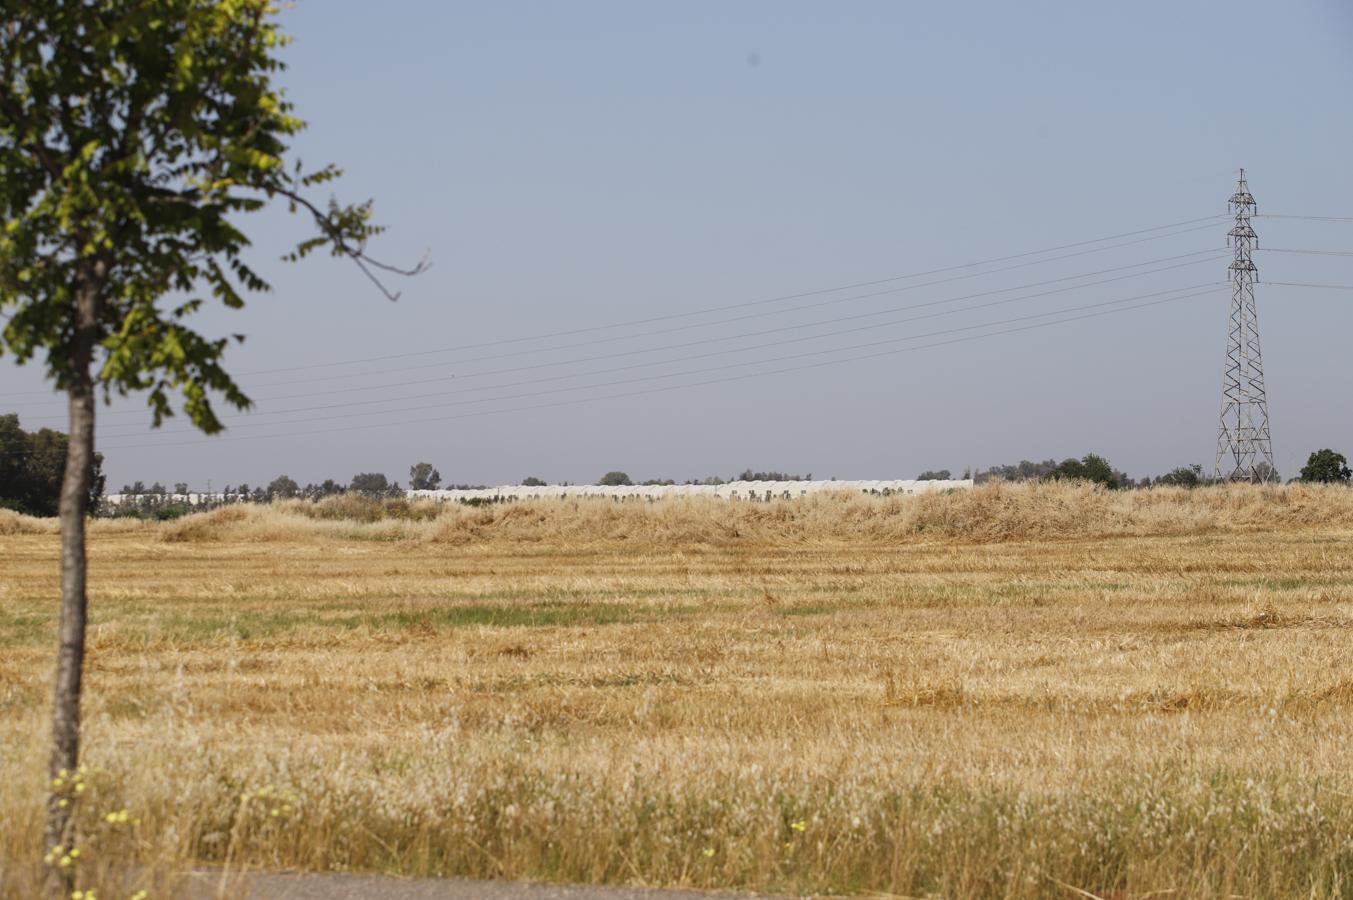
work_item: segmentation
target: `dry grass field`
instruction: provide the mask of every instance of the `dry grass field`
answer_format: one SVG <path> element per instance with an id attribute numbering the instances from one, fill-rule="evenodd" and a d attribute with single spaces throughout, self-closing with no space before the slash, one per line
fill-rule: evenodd
<path id="1" fill-rule="evenodd" d="M 340 503 L 232 508 L 163 525 L 99 521 L 92 533 L 92 628 L 86 692 L 85 789 L 70 794 L 82 821 L 80 877 L 105 899 L 129 870 L 169 897 L 158 876 L 193 863 L 834 893 L 961 897 L 1353 897 L 1353 491 L 1292 486 L 1109 493 L 1071 485 L 991 486 L 968 493 L 909 498 L 821 498 L 772 504 L 561 502 L 480 508 Z M 0 518 L 0 883 L 21 897 L 39 860 L 47 710 L 57 585 L 54 525 L 10 516 Z"/>

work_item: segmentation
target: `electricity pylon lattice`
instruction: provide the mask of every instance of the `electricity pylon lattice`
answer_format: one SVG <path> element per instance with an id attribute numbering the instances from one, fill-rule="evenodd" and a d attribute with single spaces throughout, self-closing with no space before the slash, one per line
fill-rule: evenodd
<path id="1" fill-rule="evenodd" d="M 1234 226 L 1228 234 L 1235 255 L 1229 266 L 1232 296 L 1222 394 L 1222 403 L 1215 472 L 1219 480 L 1264 482 L 1277 480 L 1278 476 L 1274 463 L 1260 345 L 1254 284 L 1258 281 L 1258 272 L 1252 260 L 1252 251 L 1257 248 L 1257 237 L 1250 220 L 1258 209 L 1242 168 L 1236 190 L 1228 204 L 1235 217 Z"/>

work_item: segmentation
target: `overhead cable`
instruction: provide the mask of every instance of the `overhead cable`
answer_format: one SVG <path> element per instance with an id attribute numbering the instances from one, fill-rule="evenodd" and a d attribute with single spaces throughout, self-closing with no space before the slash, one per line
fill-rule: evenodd
<path id="1" fill-rule="evenodd" d="M 378 384 L 259 398 L 259 402 L 296 399 L 424 385 L 530 371 L 680 349 L 881 316 L 899 312 L 931 307 L 1071 281 L 1079 281 L 1101 275 L 1136 269 L 1162 262 L 1185 261 L 1100 280 L 1087 282 L 1016 298 L 969 305 L 936 313 L 922 318 L 962 313 L 967 311 L 1140 277 L 1217 260 L 1224 257 L 1214 247 L 1199 251 L 1002 288 L 873 311 L 754 331 L 699 339 L 676 344 L 461 374 Z M 122 410 L 104 414 L 119 416 L 145 414 L 140 410 Z M 782 342 L 791 343 L 844 332 L 833 332 Z M 903 319 L 865 327 L 883 327 L 915 320 Z M 654 365 L 682 360 L 677 358 L 647 364 Z M 758 349 L 769 344 L 737 349 Z M 365 403 L 385 402 L 380 400 L 370 400 Z M 265 415 L 271 413 L 259 412 L 252 415 Z M 1200 259 L 1201 254 L 1213 254 Z"/>
<path id="2" fill-rule="evenodd" d="M 301 422 L 312 422 L 405 412 L 413 412 L 452 406 L 532 398 L 571 391 L 595 389 L 663 379 L 720 372 L 738 368 L 804 359 L 859 350 L 864 350 L 932 337 L 946 336 L 1088 310 L 1097 311 L 1021 327 L 911 348 L 905 348 L 848 356 L 834 360 L 779 368 L 749 375 L 723 377 L 682 385 L 590 398 L 575 399 L 556 405 L 632 396 L 666 390 L 739 380 L 743 378 L 816 368 L 822 366 L 878 357 L 998 334 L 1010 333 L 1119 312 L 1139 309 L 1213 293 L 1219 290 L 1221 286 L 1212 286 L 1205 290 L 1152 300 L 1128 306 L 1120 305 L 1139 298 L 1131 297 L 925 333 L 814 351 L 809 351 L 764 359 L 733 363 L 657 375 L 496 397 L 483 398 L 364 413 L 348 413 L 294 420 L 281 423 L 261 423 L 254 426 L 240 425 L 234 427 L 273 427 Z M 396 427 L 442 421 L 462 416 L 426 417 L 411 421 L 376 423 L 364 427 Z M 169 445 L 153 444 L 115 446 L 107 449 L 127 449 Z M 169 434 L 187 434 L 191 430 L 161 432 Z M 519 411 L 511 409 L 478 414 Z M 310 431 L 292 434 L 326 433 Z M 259 435 L 265 437 L 284 435 Z"/>
<path id="3" fill-rule="evenodd" d="M 347 401 L 325 405 L 253 412 L 227 417 L 226 421 L 257 418 L 261 416 L 283 415 L 329 409 L 376 405 L 415 399 L 434 398 L 480 390 L 492 390 L 552 382 L 692 361 L 711 357 L 771 348 L 888 327 L 979 309 L 1039 298 L 1123 280 L 1129 276 L 1120 276 L 1116 278 L 991 301 L 955 310 L 945 310 L 893 320 L 763 343 L 665 359 L 630 364 L 576 373 L 555 375 L 506 383 L 443 390 L 433 393 Z M 1122 302 L 1184 291 L 1188 291 L 1223 282 L 1205 282 L 1179 288 L 1140 295 L 1113 302 Z M 533 369 L 539 367 L 518 367 L 518 368 L 483 374 L 502 374 Z M 616 358 L 635 354 L 623 353 L 594 359 Z M 439 380 L 430 379 L 423 382 L 410 382 L 400 386 L 411 386 Z M 762 334 L 788 330 L 781 328 L 758 333 Z M 706 344 L 714 339 L 708 339 L 690 344 Z"/>

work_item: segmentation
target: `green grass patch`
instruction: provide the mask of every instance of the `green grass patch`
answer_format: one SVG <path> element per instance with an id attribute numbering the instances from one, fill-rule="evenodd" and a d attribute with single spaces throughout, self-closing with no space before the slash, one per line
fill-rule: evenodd
<path id="1" fill-rule="evenodd" d="M 1270 591 L 1292 591 L 1324 587 L 1346 587 L 1353 586 L 1353 581 L 1347 578 L 1311 576 L 1313 577 L 1288 577 L 1274 578 L 1268 577 L 1229 579 L 1221 580 L 1219 584 L 1230 587 L 1259 588 Z"/>
<path id="2" fill-rule="evenodd" d="M 481 595 L 469 603 L 452 600 L 365 614 L 362 602 L 332 602 L 279 609 L 240 608 L 232 610 L 213 603 L 204 610 L 201 605 L 169 606 L 140 605 L 92 617 L 92 625 L 116 625 L 123 639 L 138 637 L 148 642 L 209 643 L 232 640 L 244 642 L 280 637 L 302 630 L 350 631 L 361 628 L 380 631 L 427 631 L 479 626 L 507 628 L 589 627 L 659 621 L 711 610 L 709 605 L 656 606 L 641 604 L 575 602 L 555 599 L 526 603 L 493 603 Z M 31 646 L 51 639 L 56 623 L 50 615 L 0 614 L 0 647 Z M 520 601 L 523 596 L 541 595 L 503 592 L 502 597 Z M 283 601 L 269 601 L 281 607 Z"/>
<path id="3" fill-rule="evenodd" d="M 16 646 L 40 642 L 54 635 L 56 623 L 55 617 L 51 615 L 29 615 L 0 613 L 0 646 Z"/>

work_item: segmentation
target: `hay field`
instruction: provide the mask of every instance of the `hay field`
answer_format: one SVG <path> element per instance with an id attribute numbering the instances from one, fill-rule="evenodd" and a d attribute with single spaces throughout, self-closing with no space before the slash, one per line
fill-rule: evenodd
<path id="1" fill-rule="evenodd" d="M 990 486 L 968 493 L 908 498 L 818 498 L 774 504 L 561 502 L 476 509 L 344 502 L 232 508 L 167 524 L 95 523 L 92 545 L 92 634 L 86 686 L 88 789 L 79 795 L 85 883 L 112 884 L 126 867 L 158 874 L 193 863 L 787 891 L 960 897 L 1353 896 L 1353 491 L 1289 486 L 1109 493 L 1071 485 Z M 0 880 L 18 897 L 38 860 L 58 549 L 52 524 L 0 514 Z"/>

